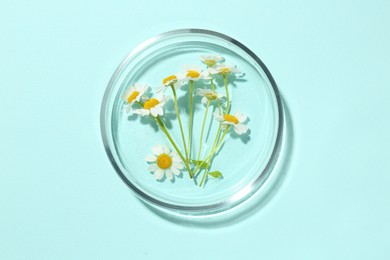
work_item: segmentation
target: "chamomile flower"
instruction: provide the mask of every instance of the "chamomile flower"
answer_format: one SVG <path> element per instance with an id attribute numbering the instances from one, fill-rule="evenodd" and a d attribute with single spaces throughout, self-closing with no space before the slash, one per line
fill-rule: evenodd
<path id="1" fill-rule="evenodd" d="M 201 101 L 203 105 L 207 103 L 207 101 L 212 101 L 223 100 L 221 99 L 225 96 L 224 95 L 215 91 L 208 89 L 197 89 L 197 95 L 198 95 L 203 97 Z"/>
<path id="2" fill-rule="evenodd" d="M 132 106 L 135 102 L 139 102 L 141 98 L 148 89 L 149 87 L 146 85 L 148 84 L 135 83 L 134 85 L 129 87 L 125 92 L 123 96 L 123 100 L 127 103 L 126 109 L 125 107 L 126 112 L 129 112 Z"/>
<path id="3" fill-rule="evenodd" d="M 152 148 L 153 154 L 146 157 L 147 162 L 151 163 L 148 168 L 149 171 L 154 173 L 155 180 L 161 180 L 165 175 L 168 180 L 173 180 L 173 174 L 177 176 L 180 175 L 180 171 L 184 168 L 182 161 L 178 154 L 175 152 L 170 150 L 168 146 L 164 144 L 165 145 L 157 145 Z"/>
<path id="4" fill-rule="evenodd" d="M 202 80 L 206 79 L 210 79 L 208 70 L 202 70 L 202 68 L 201 66 L 193 65 L 188 65 L 184 66 L 184 71 L 180 76 L 183 82 L 194 81 Z"/>
<path id="5" fill-rule="evenodd" d="M 248 131 L 248 128 L 246 124 L 244 124 L 248 117 L 245 115 L 239 112 L 237 112 L 233 115 L 230 114 L 220 115 L 216 112 L 215 114 L 214 112 L 214 116 L 217 121 L 221 122 L 223 130 L 230 126 L 232 126 L 233 127 L 235 132 L 239 135 L 244 134 Z"/>
<path id="6" fill-rule="evenodd" d="M 152 115 L 153 117 L 162 116 L 164 113 L 164 109 L 163 109 L 166 102 L 170 99 L 169 96 L 165 96 L 161 94 L 155 97 L 145 100 L 143 104 L 143 108 L 139 109 L 134 109 L 134 113 L 139 114 L 142 116 Z"/>
<path id="7" fill-rule="evenodd" d="M 206 65 L 210 68 L 210 67 L 214 67 L 217 63 L 222 61 L 225 59 L 222 56 L 218 55 L 203 55 L 199 58 L 201 58 L 201 62 L 205 64 Z"/>
<path id="8" fill-rule="evenodd" d="M 183 84 L 183 75 L 179 74 L 173 74 L 169 76 L 168 76 L 162 80 L 162 85 L 158 88 L 156 92 L 158 93 L 167 89 L 167 87 L 173 86 L 175 89 L 179 89 Z"/>
<path id="9" fill-rule="evenodd" d="M 209 68 L 210 73 L 213 74 L 219 74 L 225 76 L 227 76 L 231 74 L 235 74 L 239 76 L 240 76 L 244 75 L 239 71 L 235 65 L 229 64 L 219 64 L 213 68 Z"/>

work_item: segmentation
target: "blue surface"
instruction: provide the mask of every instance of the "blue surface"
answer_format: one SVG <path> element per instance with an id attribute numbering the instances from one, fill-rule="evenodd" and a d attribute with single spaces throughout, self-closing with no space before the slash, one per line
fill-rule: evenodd
<path id="1" fill-rule="evenodd" d="M 1 135 L 0 142 L 0 259 L 200 259 L 214 259 L 390 259 L 390 188 L 389 134 L 390 88 L 390 31 L 389 1 L 265 1 L 235 1 L 159 2 L 146 0 L 136 4 L 126 1 L 111 2 L 51 1 L 2 1 L 0 12 Z M 289 107 L 293 123 L 294 141 L 291 164 L 279 188 L 269 202 L 251 216 L 224 227 L 196 228 L 169 221 L 157 215 L 137 200 L 117 176 L 106 157 L 100 138 L 99 119 L 100 102 L 107 83 L 117 65 L 139 42 L 157 33 L 183 27 L 202 27 L 223 32 L 241 41 L 262 58 L 275 78 Z"/>

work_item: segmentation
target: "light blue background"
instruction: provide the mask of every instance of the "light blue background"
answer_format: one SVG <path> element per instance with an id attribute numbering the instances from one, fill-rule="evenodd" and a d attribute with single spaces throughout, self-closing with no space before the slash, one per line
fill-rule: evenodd
<path id="1" fill-rule="evenodd" d="M 3 1 L 0 10 L 0 122 L 0 259 L 201 259 L 389 259 L 390 179 L 389 140 L 390 82 L 390 5 L 388 1 L 175 1 L 43 1 Z M 208 229 L 185 226 L 170 222 L 149 210 L 135 197 L 116 175 L 107 158 L 101 143 L 99 124 L 99 109 L 104 90 L 116 66 L 138 43 L 157 33 L 183 27 L 201 27 L 220 31 L 240 40 L 262 58 L 275 78 L 290 110 L 293 123 L 294 139 L 291 164 L 277 192 L 268 203 L 252 216 L 228 226 Z"/>

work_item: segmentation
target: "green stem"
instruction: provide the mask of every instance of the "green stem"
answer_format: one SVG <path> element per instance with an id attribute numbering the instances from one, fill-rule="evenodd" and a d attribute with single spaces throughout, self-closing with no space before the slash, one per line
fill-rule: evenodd
<path id="1" fill-rule="evenodd" d="M 182 154 L 174 141 L 168 131 L 160 117 L 159 116 L 155 118 L 155 119 L 160 128 L 165 134 L 168 139 L 171 143 L 178 154 L 182 160 L 185 165 L 190 176 L 190 178 L 193 178 L 193 174 L 190 167 Z"/>
<path id="2" fill-rule="evenodd" d="M 221 105 L 218 99 L 217 100 L 217 105 L 219 110 L 219 114 L 222 115 L 222 110 Z M 210 84 L 211 82 L 211 87 L 212 91 L 215 91 L 215 89 L 212 76 L 211 74 Z"/>
<path id="3" fill-rule="evenodd" d="M 227 127 L 224 132 L 220 139 L 219 143 L 218 143 L 217 147 L 213 148 L 210 154 L 204 159 L 205 161 L 208 160 L 207 163 L 209 166 L 211 162 L 215 153 L 218 151 L 221 146 L 223 142 L 223 140 L 228 132 L 228 131 L 230 127 Z M 206 178 L 207 175 L 209 170 L 209 167 L 207 167 L 202 177 L 201 181 L 199 185 L 201 187 Z"/>
<path id="4" fill-rule="evenodd" d="M 214 148 L 219 137 L 221 130 L 221 124 L 220 124 L 217 131 L 214 141 L 213 145 L 212 147 Z M 212 76 L 211 74 L 210 84 L 211 82 L 211 88 L 214 92 L 215 91 L 215 87 Z M 195 177 L 201 167 L 199 164 L 198 164 L 193 172 Z M 218 99 L 217 101 L 219 112 L 219 114 L 222 115 L 222 110 L 221 105 Z"/>
<path id="5" fill-rule="evenodd" d="M 201 181 L 199 185 L 201 187 L 202 186 L 204 181 L 205 181 L 208 171 L 208 167 L 205 171 L 205 172 L 202 177 Z"/>
<path id="6" fill-rule="evenodd" d="M 218 138 L 220 134 L 221 129 L 221 125 L 220 125 L 216 134 L 213 145 L 212 146 L 212 152 L 214 148 L 215 147 L 218 140 Z M 202 165 L 198 164 L 193 172 L 194 174 L 195 177 L 196 175 L 201 168 L 201 166 Z M 206 161 L 208 157 L 207 157 L 203 159 L 204 163 Z"/>
<path id="7" fill-rule="evenodd" d="M 230 105 L 230 99 L 229 92 L 228 88 L 227 75 L 223 75 L 223 79 L 226 92 L 227 102 L 227 104 L 225 114 L 228 114 L 229 113 Z"/>
<path id="8" fill-rule="evenodd" d="M 190 160 L 191 156 L 191 146 L 192 136 L 193 118 L 193 99 L 194 85 L 194 81 L 190 80 L 189 86 L 190 88 L 189 96 L 190 95 L 189 99 L 190 111 L 189 110 L 190 115 L 189 122 L 188 139 L 188 156 Z"/>
<path id="9" fill-rule="evenodd" d="M 187 145 L 185 140 L 184 133 L 180 116 L 178 106 L 177 100 L 177 96 L 176 91 L 173 85 L 171 85 L 172 93 L 173 91 L 174 101 L 175 111 L 177 116 L 180 128 L 181 135 L 186 157 L 186 162 L 189 163 L 189 158 L 187 149 Z"/>
<path id="10" fill-rule="evenodd" d="M 200 142 L 198 154 L 197 160 L 198 160 L 199 162 L 201 153 L 203 142 L 203 138 L 205 123 L 207 118 L 208 110 L 210 105 L 210 101 L 208 99 L 205 112 L 203 121 L 202 126 L 200 138 Z"/>
<path id="11" fill-rule="evenodd" d="M 210 152 L 203 160 L 205 162 L 205 166 L 206 165 L 210 163 L 210 160 L 209 160 L 219 149 L 223 142 L 223 140 L 225 137 L 228 131 L 229 127 L 227 127 L 224 132 L 220 139 L 217 145 L 218 138 L 216 138 L 212 147 L 212 149 Z M 201 167 L 199 166 L 197 166 L 193 172 L 194 177 L 195 176 L 197 175 L 199 170 L 201 170 Z M 220 133 L 221 129 L 220 127 L 218 132 L 217 133 L 217 137 Z"/>

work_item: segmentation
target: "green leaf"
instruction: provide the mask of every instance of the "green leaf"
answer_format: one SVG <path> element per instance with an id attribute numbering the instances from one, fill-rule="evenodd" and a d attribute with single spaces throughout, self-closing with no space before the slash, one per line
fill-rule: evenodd
<path id="1" fill-rule="evenodd" d="M 192 161 L 195 165 L 200 167 L 201 168 L 205 169 L 208 168 L 209 165 L 204 161 L 198 160 L 192 160 Z"/>
<path id="2" fill-rule="evenodd" d="M 215 178 L 219 178 L 223 177 L 222 173 L 219 171 L 212 171 L 214 172 L 209 172 L 208 174 L 213 177 Z"/>

